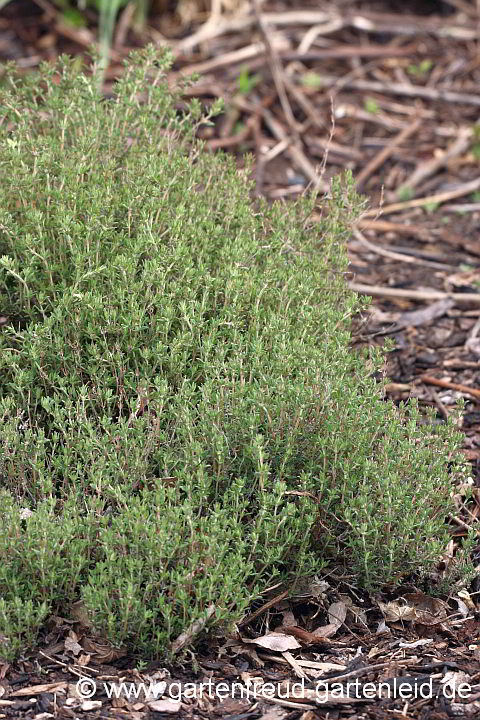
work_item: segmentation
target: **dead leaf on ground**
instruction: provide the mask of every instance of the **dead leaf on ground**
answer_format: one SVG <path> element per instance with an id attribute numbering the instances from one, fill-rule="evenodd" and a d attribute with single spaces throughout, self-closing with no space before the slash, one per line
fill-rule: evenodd
<path id="1" fill-rule="evenodd" d="M 420 592 L 416 593 L 407 593 L 398 600 L 385 603 L 378 601 L 378 605 L 387 622 L 412 622 L 427 626 L 438 624 L 447 617 L 446 608 L 445 603 L 438 599 L 426 595 L 423 593 Z"/>
<path id="2" fill-rule="evenodd" d="M 91 657 L 93 663 L 98 664 L 109 664 L 118 659 L 127 655 L 127 648 L 116 648 L 110 645 L 102 643 L 91 638 L 84 637 L 81 642 L 82 647 Z"/>
<path id="3" fill-rule="evenodd" d="M 346 618 L 347 608 L 343 601 L 339 601 L 331 604 L 328 611 L 329 619 L 330 620 L 329 624 L 320 627 L 313 631 L 313 635 L 316 637 L 327 638 L 333 636 L 344 623 Z"/>
<path id="4" fill-rule="evenodd" d="M 301 646 L 295 638 L 289 635 L 286 635 L 282 633 L 269 633 L 269 634 L 253 639 L 242 638 L 242 641 L 247 644 L 252 644 L 276 652 L 283 652 L 294 649 L 300 648 Z"/>
<path id="5" fill-rule="evenodd" d="M 65 651 L 70 652 L 75 656 L 80 655 L 83 650 L 82 646 L 79 644 L 77 635 L 74 631 L 70 631 L 68 635 L 65 639 L 64 645 Z"/>

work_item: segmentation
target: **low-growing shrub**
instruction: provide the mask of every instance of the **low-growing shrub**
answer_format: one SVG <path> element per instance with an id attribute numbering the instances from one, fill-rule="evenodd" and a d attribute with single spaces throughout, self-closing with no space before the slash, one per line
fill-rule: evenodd
<path id="1" fill-rule="evenodd" d="M 349 322 L 362 303 L 345 285 L 345 239 L 361 205 L 348 178 L 334 180 L 331 196 L 323 199 L 321 222 L 310 221 L 315 198 L 309 196 L 289 205 L 251 202 L 249 168 L 239 173 L 232 158 L 208 153 L 194 137 L 199 123 L 208 122 L 194 101 L 187 108 L 164 79 L 169 60 L 148 49 L 132 56 L 110 100 L 99 94 L 98 83 L 64 57 L 56 67 L 42 66 L 40 76 L 17 77 L 12 67 L 1 95 L 0 308 L 6 320 L 0 331 L 0 485 L 0 655 L 12 657 L 34 642 L 47 616 L 81 599 L 95 631 L 148 657 L 171 657 L 174 639 L 193 626 L 223 632 L 269 584 L 320 572 L 328 562 L 340 564 L 368 588 L 405 573 L 428 570 L 448 538 L 443 519 L 449 510 L 458 436 L 453 426 L 420 426 L 414 408 L 399 410 L 384 401 L 374 374 L 383 361 L 380 353 L 360 354 L 349 351 Z"/>

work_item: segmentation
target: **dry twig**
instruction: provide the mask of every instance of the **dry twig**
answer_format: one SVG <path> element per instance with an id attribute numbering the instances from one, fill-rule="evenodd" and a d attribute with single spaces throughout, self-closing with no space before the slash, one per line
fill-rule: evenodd
<path id="1" fill-rule="evenodd" d="M 260 0 L 253 0 L 253 7 L 258 26 L 261 32 L 267 53 L 271 72 L 280 102 L 286 119 L 294 135 L 296 141 L 299 142 L 298 132 L 299 128 L 288 99 L 285 88 L 282 68 L 278 56 L 272 43 L 271 43 L 267 27 L 262 16 L 260 5 Z"/>
<path id="2" fill-rule="evenodd" d="M 397 298 L 401 298 L 415 300 L 438 300 L 450 298 L 455 301 L 455 305 L 466 304 L 480 304 L 480 293 L 451 293 L 434 290 L 414 290 L 382 287 L 375 285 L 366 285 L 353 282 L 349 282 L 349 288 L 355 292 L 366 295 Z"/>
<path id="3" fill-rule="evenodd" d="M 374 172 L 390 157 L 394 150 L 408 138 L 416 132 L 422 122 L 418 119 L 405 128 L 381 151 L 365 166 L 356 179 L 357 187 L 360 188 L 371 175 Z"/>
<path id="4" fill-rule="evenodd" d="M 353 234 L 362 245 L 367 249 L 377 254 L 390 259 L 408 263 L 413 263 L 417 266 L 429 267 L 435 269 L 450 269 L 450 266 L 445 264 L 427 260 L 401 253 L 393 252 L 372 243 L 362 234 L 358 228 L 354 226 L 352 229 Z"/>
<path id="5" fill-rule="evenodd" d="M 471 131 L 466 133 L 460 133 L 458 137 L 444 153 L 427 161 L 420 162 L 415 170 L 408 179 L 404 181 L 403 185 L 409 188 L 414 188 L 427 178 L 434 174 L 440 169 L 446 166 L 449 161 L 465 152 L 469 148 L 471 141 Z"/>
<path id="6" fill-rule="evenodd" d="M 438 386 L 439 387 L 456 390 L 460 392 L 469 394 L 474 397 L 480 398 L 480 390 L 475 389 L 465 385 L 457 383 L 453 383 L 448 381 L 442 380 L 426 375 L 422 375 L 421 379 L 424 383 Z"/>
<path id="7" fill-rule="evenodd" d="M 380 214 L 387 214 L 404 210 L 409 208 L 420 207 L 431 204 L 440 204 L 452 199 L 477 191 L 480 187 L 480 177 L 473 180 L 462 184 L 453 190 L 421 198 L 416 198 L 408 201 L 396 203 L 381 207 L 368 210 L 363 213 L 362 218 L 369 217 L 374 217 Z"/>

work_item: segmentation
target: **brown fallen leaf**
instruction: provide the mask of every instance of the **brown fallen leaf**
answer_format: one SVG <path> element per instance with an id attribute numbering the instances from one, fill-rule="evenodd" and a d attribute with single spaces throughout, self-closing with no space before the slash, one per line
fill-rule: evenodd
<path id="1" fill-rule="evenodd" d="M 299 649 L 301 646 L 294 637 L 281 633 L 270 633 L 261 637 L 252 639 L 242 639 L 245 644 L 252 644 L 276 652 L 284 652 L 293 649 Z"/>
<path id="2" fill-rule="evenodd" d="M 330 621 L 328 625 L 322 626 L 313 631 L 313 635 L 316 637 L 327 638 L 333 636 L 343 624 L 346 618 L 347 608 L 344 602 L 339 601 L 331 604 L 328 611 Z"/>
<path id="3" fill-rule="evenodd" d="M 64 645 L 65 651 L 70 652 L 75 656 L 80 655 L 83 649 L 81 645 L 79 644 L 77 635 L 74 631 L 70 630 L 67 637 L 65 639 Z"/>
<path id="4" fill-rule="evenodd" d="M 91 638 L 85 637 L 81 640 L 81 645 L 87 654 L 91 655 L 92 663 L 99 664 L 108 664 L 124 656 L 128 653 L 126 648 L 116 648 L 108 644 L 105 644 Z"/>
<path id="5" fill-rule="evenodd" d="M 424 594 L 420 592 L 404 594 L 405 600 L 414 607 L 416 614 L 415 622 L 427 626 L 436 624 L 446 619 L 447 616 L 446 605 L 442 600 Z"/>
<path id="6" fill-rule="evenodd" d="M 412 622 L 415 620 L 415 612 L 413 608 L 403 603 L 396 601 L 392 601 L 385 603 L 378 601 L 378 606 L 387 622 L 399 622 L 403 621 Z"/>
<path id="7" fill-rule="evenodd" d="M 398 600 L 385 603 L 378 601 L 378 605 L 387 622 L 413 622 L 428 626 L 436 624 L 443 621 L 447 616 L 444 603 L 439 599 L 428 596 L 420 592 L 415 593 L 408 593 Z"/>

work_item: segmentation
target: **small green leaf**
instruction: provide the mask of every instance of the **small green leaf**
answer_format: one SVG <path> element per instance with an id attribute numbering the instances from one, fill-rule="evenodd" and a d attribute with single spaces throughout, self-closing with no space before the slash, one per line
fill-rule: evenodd
<path id="1" fill-rule="evenodd" d="M 364 106 L 366 111 L 372 114 L 377 114 L 379 111 L 379 106 L 377 101 L 373 98 L 367 97 L 364 102 Z"/>
<path id="2" fill-rule="evenodd" d="M 87 27 L 87 22 L 84 16 L 80 11 L 75 8 L 67 8 L 62 12 L 60 16 L 63 21 L 67 24 L 71 25 L 77 28 Z"/>
<path id="3" fill-rule="evenodd" d="M 414 195 L 414 190 L 410 187 L 405 185 L 401 187 L 400 187 L 397 192 L 397 197 L 399 201 L 404 202 L 408 201 L 412 199 Z"/>
<path id="4" fill-rule="evenodd" d="M 433 61 L 430 59 L 424 59 L 418 64 L 410 64 L 407 68 L 407 72 L 412 76 L 416 77 L 427 74 L 431 69 L 433 65 Z"/>
<path id="5" fill-rule="evenodd" d="M 313 72 L 306 72 L 301 76 L 301 81 L 304 86 L 305 87 L 317 89 L 321 88 L 325 84 L 323 79 L 321 75 L 317 73 Z"/>
<path id="6" fill-rule="evenodd" d="M 237 87 L 240 93 L 246 95 L 259 83 L 260 79 L 260 75 L 250 75 L 248 68 L 244 67 L 241 71 L 239 76 L 237 79 Z"/>

